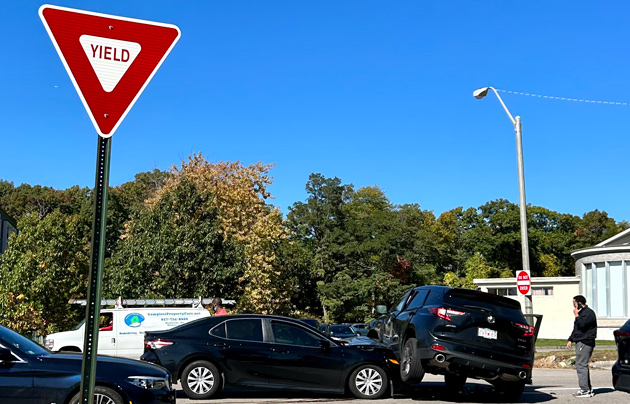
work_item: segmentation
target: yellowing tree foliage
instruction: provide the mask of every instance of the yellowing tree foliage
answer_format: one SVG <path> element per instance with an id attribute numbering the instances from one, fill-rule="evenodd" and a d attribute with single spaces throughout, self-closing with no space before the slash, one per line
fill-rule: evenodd
<path id="1" fill-rule="evenodd" d="M 218 213 L 220 226 L 219 231 L 226 241 L 235 241 L 243 246 L 245 271 L 239 281 L 244 293 L 239 302 L 238 311 L 252 311 L 265 314 L 285 313 L 289 310 L 291 289 L 286 285 L 282 272 L 276 266 L 276 252 L 279 245 L 287 236 L 280 211 L 265 202 L 271 197 L 266 187 L 272 183 L 272 179 L 268 174 L 273 165 L 258 163 L 246 166 L 239 162 L 227 162 L 211 163 L 205 160 L 200 153 L 191 156 L 178 167 L 173 167 L 171 171 L 173 175 L 167 180 L 164 186 L 148 204 L 154 204 L 165 194 L 172 191 L 182 179 L 186 179 L 196 187 L 198 191 L 209 195 L 208 202 Z"/>

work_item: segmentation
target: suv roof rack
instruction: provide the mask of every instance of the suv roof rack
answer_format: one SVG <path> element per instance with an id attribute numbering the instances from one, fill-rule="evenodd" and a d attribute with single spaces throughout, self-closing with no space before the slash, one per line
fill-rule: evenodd
<path id="1" fill-rule="evenodd" d="M 123 299 L 120 297 L 117 299 L 101 299 L 101 306 L 115 306 L 115 308 L 120 309 L 124 308 L 124 306 L 141 306 L 145 307 L 156 306 L 191 306 L 194 308 L 211 304 L 213 298 L 170 298 L 148 299 Z M 77 304 L 83 306 L 87 304 L 87 299 L 71 299 L 67 302 L 70 304 Z M 223 304 L 223 305 L 232 306 L 236 304 L 235 300 L 227 299 L 221 299 Z"/>

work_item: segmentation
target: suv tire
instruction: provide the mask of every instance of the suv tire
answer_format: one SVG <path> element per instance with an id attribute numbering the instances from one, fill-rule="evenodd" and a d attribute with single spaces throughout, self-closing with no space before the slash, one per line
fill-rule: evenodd
<path id="1" fill-rule="evenodd" d="M 201 360 L 193 362 L 186 366 L 182 373 L 181 382 L 182 387 L 186 395 L 192 399 L 207 399 L 214 395 L 220 389 L 221 383 L 221 374 L 215 365 L 207 361 Z"/>
<path id="2" fill-rule="evenodd" d="M 450 373 L 445 373 L 445 384 L 447 392 L 452 395 L 457 395 L 464 387 L 466 383 L 467 377 Z"/>
<path id="3" fill-rule="evenodd" d="M 405 342 L 401 355 L 400 368 L 400 375 L 403 382 L 412 384 L 419 383 L 422 379 L 425 372 L 422 366 L 420 359 L 417 355 L 417 338 L 408 338 Z"/>
<path id="4" fill-rule="evenodd" d="M 492 383 L 494 386 L 501 402 L 511 403 L 518 402 L 524 390 L 525 385 L 525 381 L 516 381 L 508 382 L 499 380 Z"/>
<path id="5" fill-rule="evenodd" d="M 112 404 L 124 404 L 123 400 L 119 393 L 112 389 L 107 387 L 99 386 L 95 386 L 94 391 L 93 403 Z M 78 404 L 80 399 L 80 392 L 77 392 L 72 398 L 69 402 L 69 404 Z"/>
<path id="6" fill-rule="evenodd" d="M 348 386 L 354 396 L 360 399 L 377 399 L 382 397 L 387 392 L 389 383 L 386 372 L 380 367 L 373 365 L 364 365 L 353 371 L 349 379 Z"/>

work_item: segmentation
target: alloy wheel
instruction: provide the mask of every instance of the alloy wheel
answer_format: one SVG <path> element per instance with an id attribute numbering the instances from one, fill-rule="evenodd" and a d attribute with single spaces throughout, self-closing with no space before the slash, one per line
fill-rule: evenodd
<path id="1" fill-rule="evenodd" d="M 104 394 L 95 393 L 94 395 L 93 402 L 95 404 L 116 404 L 116 403 L 113 399 L 108 396 Z"/>
<path id="2" fill-rule="evenodd" d="M 194 393 L 199 394 L 206 394 L 213 388 L 215 381 L 214 375 L 208 368 L 204 367 L 196 367 L 189 372 L 187 379 L 187 383 L 189 387 Z"/>
<path id="3" fill-rule="evenodd" d="M 376 370 L 372 368 L 365 368 L 360 371 L 357 375 L 355 379 L 355 384 L 359 392 L 367 396 L 372 396 L 380 392 L 383 387 L 383 379 L 380 373 Z"/>

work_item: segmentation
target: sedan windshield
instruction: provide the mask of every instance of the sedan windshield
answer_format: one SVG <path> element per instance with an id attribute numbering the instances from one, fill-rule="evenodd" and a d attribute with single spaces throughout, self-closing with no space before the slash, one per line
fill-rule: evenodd
<path id="1" fill-rule="evenodd" d="M 23 354 L 30 356 L 40 356 L 49 354 L 49 351 L 36 343 L 4 327 L 0 326 L 0 343 L 6 347 L 14 349 Z"/>
<path id="2" fill-rule="evenodd" d="M 330 329 L 332 335 L 345 334 L 355 334 L 355 333 L 350 326 L 344 325 L 332 325 Z"/>

